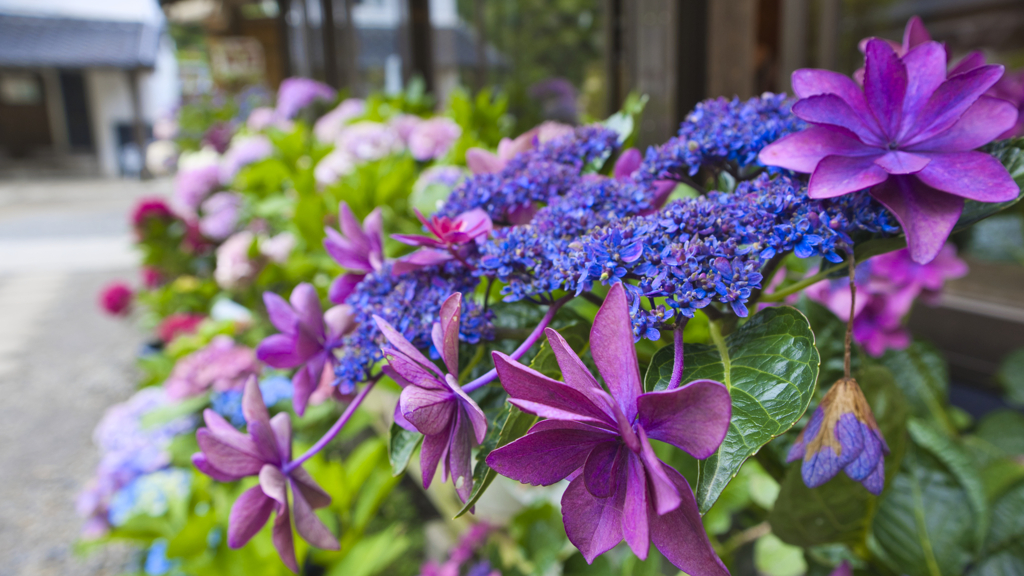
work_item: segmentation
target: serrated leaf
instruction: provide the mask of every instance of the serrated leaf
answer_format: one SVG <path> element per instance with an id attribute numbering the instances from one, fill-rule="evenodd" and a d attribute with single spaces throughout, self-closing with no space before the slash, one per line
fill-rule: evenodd
<path id="1" fill-rule="evenodd" d="M 965 491 L 953 475 L 938 461 L 929 454 L 910 444 L 899 472 L 882 495 L 872 526 L 872 534 L 868 544 L 876 559 L 889 567 L 895 573 L 910 576 L 959 576 L 972 559 L 973 514 Z"/>
<path id="2" fill-rule="evenodd" d="M 732 418 L 728 432 L 719 450 L 701 464 L 696 496 L 700 510 L 706 513 L 745 461 L 771 440 L 789 430 L 805 412 L 812 398 L 818 373 L 819 357 L 808 321 L 805 316 L 791 306 L 767 308 L 756 314 L 745 324 L 725 339 L 722 351 L 716 346 L 686 345 L 683 383 L 699 379 L 709 379 L 722 382 L 729 386 L 732 400 Z"/>
<path id="3" fill-rule="evenodd" d="M 863 542 L 877 506 L 875 496 L 844 474 L 840 474 L 822 486 L 812 489 L 804 485 L 799 461 L 788 468 L 778 499 L 768 518 L 774 534 L 787 543 L 807 547 L 833 543 L 847 543 L 853 545 Z M 889 371 L 881 366 L 872 366 L 854 374 L 866 397 L 890 449 L 885 461 L 887 479 L 891 479 L 897 472 L 906 447 L 906 429 L 907 412 L 906 401 Z"/>
<path id="4" fill-rule="evenodd" d="M 978 424 L 975 435 L 985 440 L 1004 454 L 1008 456 L 1024 456 L 1024 415 L 1009 409 L 994 411 L 984 417 Z"/>
<path id="5" fill-rule="evenodd" d="M 502 411 L 489 428 L 488 434 L 480 448 L 477 455 L 477 463 L 474 469 L 473 479 L 474 483 L 470 497 L 455 517 L 459 517 L 470 511 L 498 474 L 487 465 L 485 459 L 490 452 L 523 436 L 537 420 L 536 416 L 521 411 L 510 404 L 506 404 Z"/>
<path id="6" fill-rule="evenodd" d="M 389 434 L 388 456 L 392 471 L 393 476 L 398 476 L 404 472 L 416 448 L 423 439 L 423 435 L 417 432 L 407 430 L 396 424 L 392 424 Z"/>
<path id="7" fill-rule="evenodd" d="M 1024 574 L 1024 484 L 1020 484 L 997 500 L 993 508 L 992 521 L 985 547 L 985 553 L 967 576 L 1007 576 Z"/>
<path id="8" fill-rule="evenodd" d="M 1018 349 L 1010 354 L 1004 359 L 996 376 L 999 383 L 1002 385 L 1007 401 L 1012 404 L 1018 406 L 1024 406 L 1024 349 Z"/>
<path id="9" fill-rule="evenodd" d="M 959 444 L 936 427 L 933 423 L 917 418 L 911 418 L 908 424 L 908 430 L 914 442 L 944 464 L 961 485 L 965 492 L 975 516 L 974 522 L 975 530 L 974 538 L 976 549 L 980 552 L 987 532 L 991 514 L 985 492 L 984 484 L 969 453 Z"/>
<path id="10" fill-rule="evenodd" d="M 657 350 L 651 360 L 644 378 L 644 392 L 666 390 L 671 378 L 674 362 L 675 355 L 674 350 L 674 344 L 670 344 Z"/>

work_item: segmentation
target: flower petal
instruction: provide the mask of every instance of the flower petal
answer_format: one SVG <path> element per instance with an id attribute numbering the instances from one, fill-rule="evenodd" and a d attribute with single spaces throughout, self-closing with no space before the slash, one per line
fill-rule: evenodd
<path id="1" fill-rule="evenodd" d="M 958 152 L 972 150 L 999 138 L 1003 132 L 1013 127 L 1018 117 L 1018 112 L 1015 106 L 1004 100 L 983 95 L 969 108 L 952 127 L 934 137 L 905 148 L 910 151 L 931 152 Z"/>
<path id="2" fill-rule="evenodd" d="M 191 456 L 191 460 L 194 466 L 202 473 L 219 482 L 230 482 L 238 480 L 243 477 L 225 473 L 216 468 L 211 465 L 206 457 L 201 451 Z"/>
<path id="3" fill-rule="evenodd" d="M 228 534 L 228 545 L 232 548 L 242 548 L 255 534 L 259 532 L 266 523 L 275 506 L 275 501 L 266 496 L 258 484 L 242 493 L 232 506 L 229 517 Z"/>
<path id="4" fill-rule="evenodd" d="M 456 412 L 455 422 L 451 429 L 450 444 L 447 461 L 447 468 L 450 472 L 452 482 L 461 501 L 466 502 L 472 494 L 473 478 L 473 472 L 471 462 L 471 452 L 474 442 L 473 429 L 464 412 L 460 410 Z"/>
<path id="5" fill-rule="evenodd" d="M 801 69 L 793 72 L 791 79 L 794 92 L 799 98 L 809 98 L 816 95 L 825 94 L 835 94 L 847 103 L 860 120 L 862 124 L 872 130 L 874 141 L 883 142 L 883 135 L 876 119 L 869 109 L 863 92 L 860 86 L 847 76 L 833 71 L 817 69 Z"/>
<path id="6" fill-rule="evenodd" d="M 339 205 L 339 227 L 342 233 L 351 244 L 353 248 L 360 252 L 364 253 L 368 252 L 371 248 L 369 240 L 364 232 L 363 227 L 349 207 L 346 202 L 342 201 Z"/>
<path id="7" fill-rule="evenodd" d="M 462 304 L 462 293 L 456 292 L 446 298 L 441 306 L 439 314 L 439 321 L 441 332 L 441 338 L 440 347 L 436 341 L 435 346 L 440 354 L 450 374 L 458 376 L 459 372 L 459 326 Z"/>
<path id="8" fill-rule="evenodd" d="M 413 385 L 402 390 L 399 399 L 402 414 L 417 430 L 425 435 L 439 434 L 448 427 L 455 414 L 457 402 L 455 397 L 450 390 L 428 389 Z"/>
<path id="9" fill-rule="evenodd" d="M 295 481 L 294 476 L 291 481 L 292 491 L 292 499 L 295 518 L 295 529 L 305 540 L 319 548 L 329 550 L 336 550 L 340 549 L 338 540 L 315 514 L 309 498 L 311 495 L 315 500 L 326 496 L 318 486 L 314 489 Z M 330 499 L 327 496 L 328 504 Z"/>
<path id="10" fill-rule="evenodd" d="M 884 182 L 890 176 L 873 161 L 879 156 L 842 156 L 834 155 L 825 157 L 818 165 L 811 176 L 808 187 L 808 197 L 815 199 L 831 198 L 863 190 Z"/>
<path id="11" fill-rule="evenodd" d="M 627 458 L 625 496 L 623 508 L 622 523 L 623 537 L 635 555 L 641 560 L 645 560 L 648 554 L 650 546 L 650 536 L 649 507 L 646 471 L 640 458 L 630 452 Z"/>
<path id="12" fill-rule="evenodd" d="M 931 188 L 921 182 L 919 176 L 894 176 L 883 185 L 872 188 L 871 195 L 889 209 L 900 223 L 907 238 L 909 252 L 913 260 L 920 264 L 928 263 L 939 253 L 948 238 L 962 211 L 963 199 Z"/>
<path id="13" fill-rule="evenodd" d="M 611 549 L 622 541 L 622 520 L 625 489 L 612 497 L 601 499 L 590 494 L 586 488 L 582 477 L 578 477 L 571 482 L 561 498 L 563 521 L 569 541 L 578 549 L 589 564 L 598 556 Z"/>
<path id="14" fill-rule="evenodd" d="M 907 68 L 890 45 L 884 41 L 877 39 L 871 39 L 866 46 L 865 61 L 864 93 L 868 106 L 878 121 L 886 140 L 890 141 L 898 135 L 901 124 L 903 105 L 907 90 L 908 80 Z"/>
<path id="15" fill-rule="evenodd" d="M 934 92 L 946 79 L 946 58 L 944 46 L 937 42 L 928 42 L 916 46 L 902 58 L 907 71 L 907 91 L 903 104 L 901 129 L 896 139 L 903 139 L 907 133 L 915 128 L 918 116 L 924 109 L 927 102 Z"/>
<path id="16" fill-rule="evenodd" d="M 653 505 L 656 513 L 660 515 L 670 512 L 680 505 L 681 499 L 679 492 L 666 473 L 665 467 L 655 454 L 643 427 L 638 427 L 638 433 L 641 447 L 640 456 L 646 470 L 654 496 Z"/>
<path id="17" fill-rule="evenodd" d="M 264 464 L 262 459 L 253 454 L 240 451 L 236 448 L 224 442 L 213 434 L 208 429 L 200 428 L 196 433 L 197 442 L 203 453 L 206 462 L 211 466 L 226 475 L 241 477 L 257 474 Z"/>
<path id="18" fill-rule="evenodd" d="M 624 289 L 621 283 L 616 283 L 610 289 L 595 318 L 591 332 L 591 353 L 595 363 L 609 390 L 630 421 L 636 416 L 636 399 L 642 393 L 642 389 L 630 315 Z"/>
<path id="19" fill-rule="evenodd" d="M 502 447 L 493 450 L 486 458 L 487 465 L 502 475 L 523 483 L 539 486 L 551 485 L 565 478 L 585 464 L 592 449 L 599 443 L 614 440 L 615 436 L 609 431 L 580 423 L 551 420 L 544 420 L 535 425 L 528 434 Z"/>
<path id="20" fill-rule="evenodd" d="M 843 128 L 852 131 L 861 141 L 878 146 L 882 144 L 876 133 L 877 128 L 867 126 L 845 101 L 835 94 L 822 94 L 799 100 L 792 108 L 794 114 L 805 121 L 817 124 L 826 124 Z"/>
<path id="21" fill-rule="evenodd" d="M 674 566 L 688 574 L 699 574 L 703 576 L 728 576 L 728 571 L 712 547 L 702 523 L 699 511 L 691 489 L 684 477 L 671 467 L 666 467 L 665 471 L 678 490 L 682 502 L 675 510 L 662 515 L 652 514 L 650 520 L 652 540 L 656 547 Z"/>
<path id="22" fill-rule="evenodd" d="M 900 175 L 913 174 L 919 172 L 925 168 L 931 160 L 927 157 L 898 150 L 892 150 L 875 159 L 874 163 L 890 174 Z"/>
<path id="23" fill-rule="evenodd" d="M 1015 199 L 1021 190 L 1002 164 L 992 156 L 982 152 L 971 151 L 948 153 L 923 153 L 932 160 L 925 169 L 916 175 L 919 180 L 929 187 L 958 196 L 984 202 L 1003 202 Z"/>
<path id="24" fill-rule="evenodd" d="M 450 435 L 450 431 L 446 429 L 439 433 L 431 435 L 425 435 L 423 441 L 421 449 L 421 458 L 420 463 L 424 488 L 429 488 L 436 471 L 439 462 L 446 458 L 449 447 Z M 446 473 L 442 471 L 443 476 Z"/>
<path id="25" fill-rule="evenodd" d="M 731 415 L 731 401 L 729 393 L 723 384 L 709 380 L 696 380 L 682 387 L 671 390 L 644 393 L 638 400 L 639 423 L 650 437 L 676 446 L 697 459 L 707 458 L 717 450 L 728 431 Z"/>
<path id="26" fill-rule="evenodd" d="M 258 359 L 263 362 L 275 368 L 292 368 L 302 363 L 302 361 L 295 353 L 295 340 L 293 336 L 282 334 L 274 334 L 266 338 L 257 346 L 256 353 Z"/>
<path id="27" fill-rule="evenodd" d="M 482 443 L 486 437 L 487 425 L 487 419 L 482 410 L 474 400 L 463 391 L 453 376 L 447 374 L 446 379 L 448 384 L 455 393 L 460 398 L 460 406 L 472 427 L 473 432 L 478 444 Z"/>
<path id="28" fill-rule="evenodd" d="M 586 396 L 574 388 L 547 377 L 534 370 L 516 362 L 503 353 L 496 351 L 492 354 L 498 376 L 503 386 L 510 396 L 509 401 L 514 405 L 527 412 L 546 418 L 579 422 L 589 422 L 607 426 L 615 426 L 614 422 L 610 422 L 605 412 Z"/>
<path id="29" fill-rule="evenodd" d="M 328 297 L 331 302 L 337 304 L 343 304 L 360 283 L 365 278 L 366 274 L 362 273 L 347 273 L 339 276 L 332 282 L 328 290 Z"/>
<path id="30" fill-rule="evenodd" d="M 434 363 L 429 360 L 400 333 L 385 320 L 376 315 L 372 317 L 390 345 L 397 351 L 406 357 L 409 361 L 419 365 L 424 372 L 432 373 L 439 378 L 443 378 L 443 374 L 439 371 Z M 409 375 L 402 373 L 403 377 L 416 384 L 418 384 L 415 379 L 409 377 Z"/>
<path id="31" fill-rule="evenodd" d="M 803 173 L 812 173 L 823 158 L 831 155 L 856 156 L 875 155 L 879 153 L 878 149 L 865 145 L 853 133 L 843 129 L 828 127 L 813 127 L 788 135 L 770 144 L 760 152 L 758 158 L 761 163 L 770 166 L 777 166 Z"/>
<path id="32" fill-rule="evenodd" d="M 312 335 L 321 339 L 324 337 L 324 329 L 321 304 L 315 288 L 310 283 L 300 283 L 293 290 L 290 297 L 290 301 L 299 319 L 299 323 L 309 331 Z"/>
<path id="33" fill-rule="evenodd" d="M 276 505 L 277 514 L 272 531 L 272 541 L 283 563 L 290 568 L 293 572 L 298 573 L 298 564 L 295 557 L 293 537 L 290 519 L 289 508 L 285 505 Z"/>
<path id="34" fill-rule="evenodd" d="M 1003 66 L 989 65 L 973 69 L 949 78 L 936 89 L 918 116 L 914 127 L 900 143 L 904 146 L 914 146 L 938 135 L 953 126 L 974 103 L 1002 76 Z"/>
<path id="35" fill-rule="evenodd" d="M 596 392 L 604 392 L 594 376 L 567 342 L 558 332 L 550 328 L 546 328 L 545 333 L 560 369 L 565 384 L 574 388 L 588 397 L 597 406 L 601 407 L 605 404 Z M 606 412 L 610 421 L 614 420 L 614 415 L 607 409 Z"/>
<path id="36" fill-rule="evenodd" d="M 614 495 L 619 488 L 626 480 L 628 450 L 626 450 L 624 444 L 616 439 L 598 444 L 591 449 L 584 465 L 583 474 L 584 482 L 588 491 L 596 498 L 608 498 Z"/>
<path id="37" fill-rule="evenodd" d="M 480 148 L 474 147 L 467 149 L 465 158 L 467 166 L 473 174 L 483 174 L 499 172 L 503 168 L 504 164 L 497 155 L 487 150 Z"/>
<path id="38" fill-rule="evenodd" d="M 630 148 L 623 151 L 615 163 L 613 169 L 613 177 L 620 180 L 630 177 L 641 165 L 643 158 L 641 152 L 635 148 Z"/>
<path id="39" fill-rule="evenodd" d="M 293 333 L 299 320 L 298 316 L 288 303 L 280 296 L 272 292 L 264 292 L 263 298 L 269 319 L 274 326 L 280 331 L 287 334 Z"/>
<path id="40" fill-rule="evenodd" d="M 441 264 L 450 260 L 453 258 L 449 252 L 430 248 L 422 248 L 414 252 L 397 260 L 392 267 L 392 274 L 397 276 L 411 272 L 427 266 L 431 266 Z"/>

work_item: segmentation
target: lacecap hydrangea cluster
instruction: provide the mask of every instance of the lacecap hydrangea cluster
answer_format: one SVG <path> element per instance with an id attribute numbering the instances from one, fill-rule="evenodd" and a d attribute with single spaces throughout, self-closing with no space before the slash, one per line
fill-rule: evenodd
<path id="1" fill-rule="evenodd" d="M 677 135 L 662 145 L 648 149 L 644 163 L 637 177 L 642 182 L 650 183 L 656 180 L 679 180 L 681 176 L 695 176 L 702 166 L 729 167 L 739 174 L 761 166 L 756 157 L 762 148 L 783 136 L 804 129 L 806 124 L 790 112 L 795 100 L 780 94 L 766 93 L 742 102 L 739 98 L 728 99 L 721 97 L 701 102 L 688 114 Z"/>

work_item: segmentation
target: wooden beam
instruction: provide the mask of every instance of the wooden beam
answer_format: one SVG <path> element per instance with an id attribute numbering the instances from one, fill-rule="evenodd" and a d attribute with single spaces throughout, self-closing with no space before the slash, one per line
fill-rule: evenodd
<path id="1" fill-rule="evenodd" d="M 408 6 L 409 54 L 410 60 L 409 64 L 410 76 L 420 76 L 425 84 L 425 88 L 428 93 L 434 93 L 434 67 L 433 56 L 432 27 L 430 17 L 429 0 L 408 0 Z"/>
<path id="2" fill-rule="evenodd" d="M 753 95 L 754 83 L 754 59 L 756 44 L 756 28 L 757 0 L 710 0 L 709 5 L 709 24 L 707 82 L 708 96 L 719 96 L 747 98 Z"/>
<path id="3" fill-rule="evenodd" d="M 679 120 L 677 101 L 678 46 L 679 0 L 637 0 L 631 3 L 633 14 L 626 20 L 635 26 L 633 45 L 635 51 L 629 61 L 635 70 L 633 88 L 639 92 L 650 96 L 638 133 L 638 145 L 643 146 L 663 142 L 676 133 Z"/>
<path id="4" fill-rule="evenodd" d="M 333 4 L 333 0 L 320 0 L 321 8 L 321 29 L 323 49 L 325 83 L 335 88 L 340 88 L 337 61 L 337 47 L 335 39 L 335 26 Z"/>
<path id="5" fill-rule="evenodd" d="M 781 0 L 780 37 L 779 75 L 777 79 L 778 89 L 783 92 L 791 92 L 791 76 L 793 71 L 808 66 L 807 56 L 809 9 L 808 0 Z"/>
<path id="6" fill-rule="evenodd" d="M 278 37 L 278 45 L 281 62 L 281 66 L 282 78 L 288 78 L 292 73 L 289 27 L 287 21 L 287 14 L 290 9 L 290 0 L 277 0 L 278 10 L 277 23 Z"/>

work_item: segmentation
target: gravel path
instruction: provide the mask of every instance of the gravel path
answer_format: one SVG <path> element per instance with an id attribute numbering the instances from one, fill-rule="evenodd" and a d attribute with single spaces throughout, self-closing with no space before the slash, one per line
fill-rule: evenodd
<path id="1" fill-rule="evenodd" d="M 116 278 L 137 282 L 126 245 L 128 211 L 138 196 L 167 193 L 168 182 L 65 182 L 0 184 L 0 399 L 0 569 L 0 576 L 58 576 L 113 575 L 125 573 L 135 553 L 130 546 L 109 547 L 83 554 L 75 551 L 81 520 L 75 513 L 75 498 L 91 477 L 99 457 L 92 442 L 92 431 L 108 406 L 126 399 L 135 390 L 134 356 L 142 341 L 142 333 L 129 321 L 110 319 L 97 310 L 96 297 L 103 285 Z M 93 242 L 69 258 L 69 250 Z"/>

